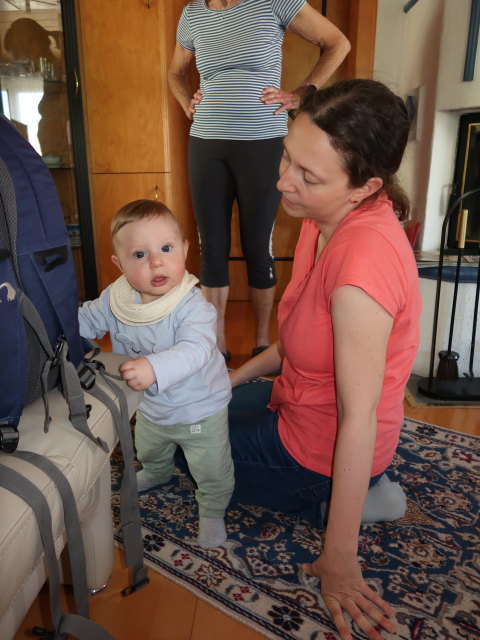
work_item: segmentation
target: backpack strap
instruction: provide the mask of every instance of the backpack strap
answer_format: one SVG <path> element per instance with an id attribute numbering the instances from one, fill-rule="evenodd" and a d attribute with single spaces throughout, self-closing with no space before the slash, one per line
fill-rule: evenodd
<path id="1" fill-rule="evenodd" d="M 47 432 L 51 419 L 49 413 L 48 394 L 50 373 L 58 367 L 60 371 L 62 386 L 62 393 L 67 401 L 70 412 L 69 418 L 74 428 L 100 447 L 104 451 L 108 454 L 108 445 L 99 437 L 95 437 L 91 432 L 87 421 L 89 412 L 84 400 L 84 396 L 77 371 L 72 363 L 67 359 L 68 345 L 64 337 L 59 338 L 54 354 L 42 320 L 35 307 L 26 295 L 20 292 L 20 307 L 22 315 L 32 328 L 45 351 L 48 356 L 42 371 L 42 393 L 45 409 L 44 431 Z"/>
<path id="2" fill-rule="evenodd" d="M 67 358 L 68 346 L 66 340 L 62 338 L 58 341 L 57 354 L 57 358 L 60 368 L 62 387 L 62 392 L 68 404 L 70 412 L 69 418 L 75 429 L 91 440 L 96 444 L 104 451 L 108 454 L 108 445 L 99 437 L 95 437 L 91 432 L 87 420 L 89 411 L 84 398 L 84 394 L 82 388 L 87 388 L 82 383 L 79 377 L 79 374 L 72 363 Z"/>
<path id="3" fill-rule="evenodd" d="M 137 482 L 134 465 L 134 451 L 127 404 L 125 395 L 120 387 L 106 377 L 118 377 L 107 373 L 104 365 L 101 361 L 85 359 L 83 373 L 79 376 L 85 378 L 85 371 L 89 371 L 93 377 L 93 384 L 87 388 L 88 393 L 97 399 L 110 409 L 114 420 L 123 455 L 123 473 L 120 491 L 120 515 L 124 544 L 125 564 L 131 568 L 131 585 L 122 591 L 122 595 L 126 596 L 149 584 L 148 572 L 144 565 L 143 544 L 138 498 Z M 120 412 L 113 399 L 98 385 L 95 369 L 120 402 Z"/>
<path id="4" fill-rule="evenodd" d="M 49 410 L 48 394 L 49 386 L 49 376 L 55 359 L 55 355 L 52 348 L 42 320 L 36 308 L 26 295 L 20 290 L 19 294 L 20 304 L 20 312 L 25 321 L 28 323 L 36 335 L 39 342 L 46 354 L 46 359 L 41 374 L 42 396 L 45 409 L 44 432 L 48 432 L 49 425 L 51 421 Z"/>
<path id="5" fill-rule="evenodd" d="M 68 542 L 67 546 L 71 565 L 74 596 L 76 610 L 79 615 L 89 617 L 89 611 L 87 594 L 88 590 L 86 575 L 86 566 L 83 540 L 81 532 L 81 526 L 75 499 L 73 492 L 69 483 L 63 472 L 49 459 L 35 452 L 17 450 L 12 456 L 26 461 L 42 470 L 55 484 L 63 503 L 65 525 Z"/>
<path id="6" fill-rule="evenodd" d="M 44 548 L 44 552 L 48 570 L 50 593 L 50 603 L 52 620 L 55 630 L 51 640 L 65 640 L 68 634 L 72 635 L 80 640 L 115 640 L 111 635 L 90 619 L 73 614 L 64 615 L 61 607 L 60 596 L 60 584 L 59 573 L 52 530 L 52 519 L 47 500 L 41 491 L 29 480 L 17 471 L 6 465 L 0 463 L 0 485 L 25 501 L 31 508 L 37 520 Z M 67 506 L 65 513 L 66 521 L 70 514 L 70 510 Z M 72 502 L 76 511 L 75 501 Z"/>

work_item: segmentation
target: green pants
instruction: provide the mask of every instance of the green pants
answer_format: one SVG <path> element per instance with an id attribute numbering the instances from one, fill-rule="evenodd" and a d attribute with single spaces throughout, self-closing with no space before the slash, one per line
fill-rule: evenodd
<path id="1" fill-rule="evenodd" d="M 198 486 L 195 495 L 201 517 L 219 518 L 224 516 L 234 488 L 234 472 L 228 432 L 228 410 L 226 408 L 218 413 L 192 424 L 178 424 L 169 426 L 153 424 L 138 410 L 136 415 L 135 440 L 138 460 L 142 463 L 147 480 L 161 484 L 169 482 L 174 470 L 174 457 L 177 445 L 183 450 L 190 471 Z"/>

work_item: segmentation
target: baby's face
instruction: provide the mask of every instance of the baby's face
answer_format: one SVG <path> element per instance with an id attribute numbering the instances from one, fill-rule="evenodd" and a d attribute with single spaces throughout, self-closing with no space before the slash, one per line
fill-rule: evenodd
<path id="1" fill-rule="evenodd" d="M 131 222 L 122 227 L 115 236 L 114 243 L 116 255 L 112 256 L 112 261 L 121 269 L 131 286 L 139 292 L 143 303 L 148 303 L 167 293 L 182 281 L 185 271 L 185 263 L 188 247 L 188 242 L 182 239 L 179 229 L 175 221 L 168 216 L 161 216 Z"/>

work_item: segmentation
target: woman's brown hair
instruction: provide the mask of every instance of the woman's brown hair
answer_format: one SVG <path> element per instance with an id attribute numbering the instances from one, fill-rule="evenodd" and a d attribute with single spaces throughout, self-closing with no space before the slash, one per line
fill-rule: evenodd
<path id="1" fill-rule="evenodd" d="M 400 165 L 407 142 L 410 125 L 405 104 L 403 100 L 382 83 L 367 79 L 355 79 L 338 82 L 326 88 L 318 90 L 314 87 L 309 87 L 304 95 L 299 112 L 308 114 L 313 122 L 328 135 L 331 143 L 342 159 L 352 187 L 360 187 L 373 177 L 380 177 L 384 183 L 382 189 L 371 197 L 376 198 L 381 191 L 385 192 L 392 201 L 394 209 L 400 220 L 407 219 L 410 208 L 408 197 L 400 186 L 395 175 Z"/>

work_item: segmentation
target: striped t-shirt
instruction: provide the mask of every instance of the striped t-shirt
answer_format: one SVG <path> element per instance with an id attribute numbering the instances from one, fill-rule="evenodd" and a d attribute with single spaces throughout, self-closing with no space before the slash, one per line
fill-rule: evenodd
<path id="1" fill-rule="evenodd" d="M 205 0 L 194 0 L 184 7 L 177 29 L 177 40 L 182 47 L 195 52 L 196 62 L 200 77 L 200 85 L 203 97 L 196 109 L 189 134 L 198 138 L 250 140 L 283 137 L 287 132 L 287 112 L 273 115 L 279 105 L 266 105 L 260 100 L 263 88 L 270 86 L 280 87 L 283 35 L 290 22 L 305 4 L 305 0 L 241 0 L 236 6 L 223 10 L 212 10 L 207 7 Z"/>

